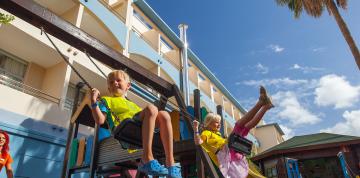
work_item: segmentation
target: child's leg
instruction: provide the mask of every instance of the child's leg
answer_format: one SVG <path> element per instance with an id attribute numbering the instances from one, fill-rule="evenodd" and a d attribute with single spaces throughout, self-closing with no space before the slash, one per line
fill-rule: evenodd
<path id="1" fill-rule="evenodd" d="M 267 110 L 268 111 L 270 108 L 274 107 L 270 104 L 265 104 L 267 105 L 263 105 L 258 113 L 247 123 L 245 125 L 246 128 L 251 129 L 257 125 L 258 123 L 263 117 Z"/>
<path id="2" fill-rule="evenodd" d="M 238 120 L 236 124 L 239 126 L 244 126 L 253 119 L 253 118 L 256 114 L 261 108 L 264 104 L 264 102 L 263 101 L 259 99 L 253 108 L 249 109 L 251 110 L 249 111 L 242 117 L 240 118 L 242 119 Z"/>
<path id="3" fill-rule="evenodd" d="M 152 145 L 153 137 L 155 126 L 156 118 L 158 114 L 158 110 L 156 106 L 152 105 L 148 105 L 148 106 L 144 108 L 142 112 L 140 113 L 140 117 L 142 121 L 142 138 L 143 150 L 143 154 L 142 159 L 144 163 L 146 163 L 154 159 L 152 152 Z"/>
<path id="4" fill-rule="evenodd" d="M 262 86 L 260 86 L 259 94 L 260 94 L 259 100 L 257 102 L 254 107 L 249 110 L 241 119 L 237 121 L 237 125 L 241 127 L 246 125 L 255 115 L 260 109 L 262 106 L 266 104 L 267 96 L 267 94 L 265 88 Z"/>
<path id="5" fill-rule="evenodd" d="M 171 118 L 168 112 L 164 111 L 159 111 L 156 121 L 156 126 L 160 128 L 160 130 L 161 140 L 164 148 L 166 159 L 166 166 L 168 167 L 173 165 L 174 164 L 173 147 L 173 133 L 171 121 Z"/>

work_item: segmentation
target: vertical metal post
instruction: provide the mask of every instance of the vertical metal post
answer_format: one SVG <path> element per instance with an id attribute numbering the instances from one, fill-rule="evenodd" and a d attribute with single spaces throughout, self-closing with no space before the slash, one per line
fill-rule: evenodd
<path id="1" fill-rule="evenodd" d="M 221 126 L 220 131 L 223 137 L 224 135 L 224 128 L 225 130 L 224 125 L 223 110 L 223 109 L 221 105 L 217 105 L 216 109 L 217 107 L 217 114 L 221 116 Z"/>
<path id="2" fill-rule="evenodd" d="M 199 89 L 195 89 L 194 92 L 194 113 L 195 119 L 201 123 L 201 119 L 200 104 L 200 91 Z M 203 164 L 201 160 L 201 156 L 199 152 L 197 152 L 196 154 L 196 158 L 197 176 L 199 178 L 203 178 L 205 177 L 205 173 Z"/>
<path id="3" fill-rule="evenodd" d="M 345 178 L 350 178 L 349 173 L 346 167 L 346 163 L 343 152 L 339 152 L 337 156 L 338 156 L 341 166 L 343 173 Z"/>
<path id="4" fill-rule="evenodd" d="M 67 170 L 68 161 L 70 153 L 70 148 L 72 141 L 77 135 L 78 127 L 78 123 L 76 122 L 75 132 L 74 133 L 74 128 L 75 124 L 70 121 L 68 129 L 67 141 L 65 151 L 62 170 L 61 175 L 62 178 L 66 177 L 69 173 L 68 168 Z M 76 111 L 78 106 L 77 104 L 79 100 L 80 90 L 84 87 L 84 83 L 80 82 L 76 85 L 76 92 L 73 104 L 72 113 L 72 117 Z"/>
<path id="5" fill-rule="evenodd" d="M 189 82 L 188 71 L 188 57 L 187 52 L 188 48 L 186 32 L 188 25 L 184 24 L 180 24 L 178 27 L 180 31 L 180 38 L 183 43 L 184 44 L 182 50 L 181 48 L 181 53 L 182 71 L 181 69 L 182 77 L 182 86 L 183 86 L 182 90 L 184 95 L 184 99 L 186 106 L 189 106 L 190 104 Z"/>
<path id="6" fill-rule="evenodd" d="M 97 159 L 97 153 L 98 139 L 100 126 L 96 123 L 95 122 L 94 131 L 95 129 L 94 134 L 92 149 L 91 153 L 90 170 L 90 178 L 94 178 L 95 176 L 95 171 L 97 167 L 96 165 Z"/>

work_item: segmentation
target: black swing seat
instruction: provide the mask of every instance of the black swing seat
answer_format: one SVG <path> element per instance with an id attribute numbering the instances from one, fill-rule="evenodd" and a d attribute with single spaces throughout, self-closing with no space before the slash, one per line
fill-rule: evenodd
<path id="1" fill-rule="evenodd" d="M 242 153 L 246 155 L 250 155 L 251 153 L 252 145 L 253 143 L 249 140 L 237 134 L 233 133 L 231 133 L 228 139 L 228 147 L 236 151 L 237 152 Z"/>
<path id="2" fill-rule="evenodd" d="M 142 128 L 141 130 L 142 123 L 141 121 L 132 119 L 126 119 L 123 121 L 114 129 L 113 134 L 115 139 L 116 139 L 122 144 L 123 148 L 140 149 L 142 148 Z M 152 148 L 155 153 L 164 153 L 164 151 L 159 132 L 154 132 Z"/>
<path id="3" fill-rule="evenodd" d="M 129 168 L 130 169 L 137 168 L 136 160 L 140 159 L 143 153 L 143 152 L 140 148 L 138 151 L 133 153 L 129 153 L 127 149 L 123 149 L 118 140 L 113 137 L 109 137 L 104 139 L 99 143 L 98 151 L 97 164 L 100 170 L 104 170 L 105 169 L 110 165 Z"/>

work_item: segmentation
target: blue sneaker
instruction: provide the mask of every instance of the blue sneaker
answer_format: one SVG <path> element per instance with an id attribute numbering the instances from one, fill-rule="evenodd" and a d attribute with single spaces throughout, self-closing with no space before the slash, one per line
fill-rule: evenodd
<path id="1" fill-rule="evenodd" d="M 167 178 L 182 178 L 181 171 L 181 167 L 179 163 L 176 163 L 172 166 L 168 167 L 168 173 Z"/>
<path id="2" fill-rule="evenodd" d="M 158 176 L 164 176 L 168 175 L 168 169 L 166 168 L 162 165 L 156 160 L 154 159 L 145 164 L 144 163 L 140 163 L 138 167 L 138 171 L 139 171 L 147 175 Z"/>

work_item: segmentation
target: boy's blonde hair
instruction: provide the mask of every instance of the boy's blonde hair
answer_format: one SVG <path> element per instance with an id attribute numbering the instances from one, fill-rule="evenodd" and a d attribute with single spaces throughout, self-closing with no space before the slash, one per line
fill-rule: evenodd
<path id="1" fill-rule="evenodd" d="M 123 70 L 114 70 L 108 74 L 107 78 L 107 82 L 109 82 L 110 77 L 114 76 L 116 74 L 120 74 L 125 81 L 129 83 L 130 83 L 130 78 L 128 74 Z"/>
<path id="2" fill-rule="evenodd" d="M 209 126 L 208 125 L 214 121 L 219 121 L 220 123 L 221 119 L 221 116 L 217 114 L 213 113 L 208 113 L 205 118 L 204 125 L 205 128 Z"/>

